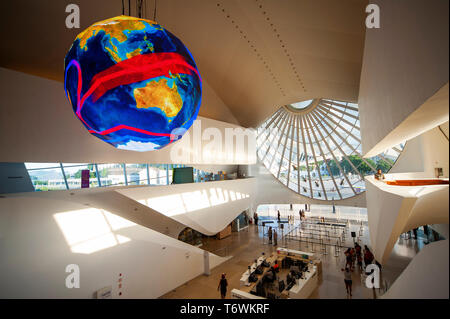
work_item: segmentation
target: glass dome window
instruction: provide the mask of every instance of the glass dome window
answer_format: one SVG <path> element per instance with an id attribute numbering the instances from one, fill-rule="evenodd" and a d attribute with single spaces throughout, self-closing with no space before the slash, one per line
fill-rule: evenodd
<path id="1" fill-rule="evenodd" d="M 362 152 L 358 104 L 328 99 L 318 99 L 305 101 L 281 107 L 257 128 L 257 152 L 258 158 L 263 164 L 280 182 L 299 194 L 308 197 L 321 200 L 338 200 L 352 197 L 365 191 L 364 176 L 374 174 L 376 170 L 381 169 L 385 174 L 389 171 L 403 150 L 404 142 L 372 158 L 362 158 Z M 297 112 L 291 108 L 303 109 L 303 112 Z"/>

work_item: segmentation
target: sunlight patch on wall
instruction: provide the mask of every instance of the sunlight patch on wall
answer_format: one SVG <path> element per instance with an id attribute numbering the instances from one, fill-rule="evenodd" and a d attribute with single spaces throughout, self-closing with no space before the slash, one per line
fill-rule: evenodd
<path id="1" fill-rule="evenodd" d="M 135 226 L 136 224 L 118 216 L 102 210 L 94 208 L 88 208 L 86 209 L 76 210 L 58 213 L 54 215 L 55 220 L 64 236 L 68 245 L 73 253 L 90 254 L 101 250 L 119 245 L 132 240 L 122 235 L 116 234 L 115 231 L 128 227 Z"/>
<path id="2" fill-rule="evenodd" d="M 242 193 L 229 190 L 225 190 L 219 187 L 209 189 L 209 194 L 207 189 L 170 195 L 149 198 L 143 200 L 139 200 L 139 202 L 169 217 L 199 210 L 224 204 L 235 201 L 250 198 L 249 194 Z"/>

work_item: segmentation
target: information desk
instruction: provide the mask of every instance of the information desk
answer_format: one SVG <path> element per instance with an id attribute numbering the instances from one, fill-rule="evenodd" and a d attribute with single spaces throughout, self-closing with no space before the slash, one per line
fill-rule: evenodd
<path id="1" fill-rule="evenodd" d="M 287 257 L 304 261 L 308 263 L 308 271 L 303 273 L 303 278 L 297 279 L 295 284 L 289 290 L 285 290 L 281 293 L 280 298 L 303 299 L 308 298 L 318 285 L 318 280 L 321 270 L 321 261 L 315 258 L 315 255 L 311 253 L 278 247 L 276 254 L 266 258 L 266 261 L 272 266 L 276 261 L 281 267 L 281 261 Z M 250 293 L 262 278 L 266 272 L 270 270 L 270 267 L 265 267 L 262 274 L 257 275 L 257 281 L 252 283 L 247 282 L 249 275 L 264 259 L 262 255 L 251 267 L 250 273 L 248 269 L 241 277 L 241 285 L 240 289 L 233 289 L 231 297 L 234 299 L 261 299 L 261 297 L 254 295 Z M 280 276 L 282 271 L 288 271 L 280 269 Z"/>
<path id="2" fill-rule="evenodd" d="M 305 260 L 313 260 L 315 256 L 315 254 L 313 253 L 301 251 L 290 249 L 279 247 L 277 249 L 277 254 L 280 256 L 290 256 L 300 257 Z"/>
<path id="3" fill-rule="evenodd" d="M 263 274 L 257 275 L 258 280 L 255 282 L 250 283 L 248 280 L 250 273 L 254 271 L 256 269 L 255 262 L 251 267 L 251 271 L 247 270 L 242 276 L 240 282 L 241 286 L 240 290 L 244 291 L 248 293 L 255 287 L 257 283 L 262 277 L 270 268 L 264 268 Z M 269 257 L 265 258 L 268 263 L 269 262 L 272 266 L 277 259 L 277 256 L 273 255 Z M 258 258 L 257 265 L 261 264 L 265 257 L 262 256 Z"/>
<path id="4" fill-rule="evenodd" d="M 301 251 L 279 247 L 277 249 L 278 259 L 281 259 L 287 257 L 304 261 L 305 262 L 311 262 L 311 260 L 316 267 L 316 271 L 319 277 L 322 273 L 322 264 L 321 260 L 317 258 L 315 254 L 308 252 Z"/>
<path id="5" fill-rule="evenodd" d="M 309 268 L 309 272 L 304 272 L 302 278 L 296 280 L 296 284 L 288 290 L 285 290 L 281 293 L 287 295 L 288 298 L 293 299 L 304 299 L 308 298 L 318 285 L 318 278 L 317 267 L 310 264 L 308 268 Z"/>

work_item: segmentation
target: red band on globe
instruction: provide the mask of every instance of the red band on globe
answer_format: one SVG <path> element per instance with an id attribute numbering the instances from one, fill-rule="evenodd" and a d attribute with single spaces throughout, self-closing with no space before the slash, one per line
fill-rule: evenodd
<path id="1" fill-rule="evenodd" d="M 133 72 L 117 72 L 123 67 L 123 63 L 117 71 L 113 69 L 117 64 L 98 74 L 93 79 L 90 83 L 94 83 L 82 98 L 80 99 L 82 84 L 82 79 L 81 68 L 78 62 L 74 60 L 71 62 L 76 66 L 78 73 L 77 96 L 77 109 L 76 116 L 89 128 L 89 132 L 101 135 L 105 135 L 119 130 L 126 129 L 148 135 L 159 136 L 167 136 L 171 138 L 169 144 L 173 142 L 177 136 L 173 134 L 152 132 L 145 130 L 125 125 L 119 125 L 103 131 L 94 130 L 83 118 L 81 114 L 81 108 L 87 98 L 92 94 L 97 95 L 97 99 L 103 95 L 107 91 L 120 85 L 133 83 L 157 76 L 165 75 L 164 72 L 168 74 L 169 71 L 175 73 L 188 73 L 187 70 L 194 70 L 199 77 L 197 70 L 184 61 L 184 59 L 178 54 L 169 53 L 179 57 L 171 60 L 166 59 L 164 63 L 160 63 L 158 68 L 154 70 L 154 65 L 149 68 L 136 67 L 136 63 L 143 63 L 134 59 L 131 65 L 134 65 Z M 133 74 L 135 74 L 134 78 L 142 78 L 141 80 L 131 81 Z M 158 75 L 147 76 L 152 72 Z M 169 55 L 166 53 L 161 53 L 157 55 Z M 154 53 L 141 56 L 155 55 Z M 147 73 L 143 72 L 142 69 L 146 70 Z M 116 73 L 119 76 L 113 77 Z M 127 77 L 126 74 L 132 75 Z M 159 70 L 159 73 L 154 72 Z M 97 93 L 96 88 L 99 88 Z M 174 62 L 179 64 L 173 64 Z M 146 60 L 151 60 L 147 58 Z"/>
<path id="2" fill-rule="evenodd" d="M 200 76 L 195 68 L 188 64 L 180 54 L 171 52 L 169 53 L 163 52 L 161 53 L 152 53 L 134 56 L 126 60 L 122 61 L 95 75 L 91 81 L 89 89 L 83 97 L 80 107 L 81 108 L 85 100 L 92 94 L 93 96 L 93 102 L 97 101 L 103 94 L 112 89 L 121 85 L 125 85 L 146 80 L 152 78 L 162 76 L 170 77 L 170 73 L 175 74 L 192 74 L 194 71 L 200 80 Z"/>

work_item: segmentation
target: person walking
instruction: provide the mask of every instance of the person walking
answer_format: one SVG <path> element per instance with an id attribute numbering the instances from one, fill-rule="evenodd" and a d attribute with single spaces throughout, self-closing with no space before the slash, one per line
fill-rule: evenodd
<path id="1" fill-rule="evenodd" d="M 347 267 L 344 269 L 341 270 L 344 272 L 344 280 L 346 288 L 347 294 L 350 294 L 348 295 L 352 296 L 352 276 L 351 269 L 348 267 Z"/>
<path id="2" fill-rule="evenodd" d="M 345 252 L 346 260 L 345 268 L 350 268 L 351 270 L 352 264 L 352 260 L 351 251 L 349 247 Z"/>
<path id="3" fill-rule="evenodd" d="M 366 244 L 364 247 L 364 261 L 365 267 L 373 262 L 374 257 L 369 248 L 368 248 Z"/>
<path id="4" fill-rule="evenodd" d="M 278 237 L 277 232 L 275 229 L 273 232 L 273 236 L 274 246 L 277 246 L 277 235 Z"/>
<path id="5" fill-rule="evenodd" d="M 258 215 L 255 211 L 254 216 L 255 225 L 258 226 Z"/>
<path id="6" fill-rule="evenodd" d="M 414 239 L 417 239 L 418 237 L 418 231 L 417 233 L 418 229 L 419 228 L 415 228 L 413 229 Z"/>
<path id="7" fill-rule="evenodd" d="M 219 282 L 218 289 L 219 291 L 220 289 L 221 299 L 225 299 L 227 291 L 227 288 L 228 284 L 226 278 L 225 279 L 226 275 L 227 274 L 223 273 Z"/>
<path id="8" fill-rule="evenodd" d="M 360 254 L 358 255 L 357 256 L 357 263 L 359 271 L 362 272 L 363 268 L 362 263 L 362 255 Z"/>
<path id="9" fill-rule="evenodd" d="M 355 246 L 355 250 L 356 258 L 358 266 L 358 267 L 362 272 L 362 256 L 361 247 L 356 241 Z"/>
<path id="10" fill-rule="evenodd" d="M 356 259 L 356 253 L 354 248 L 351 248 L 350 252 L 352 260 L 352 269 L 353 271 L 354 267 Z"/>
<path id="11" fill-rule="evenodd" d="M 281 215 L 279 210 L 278 209 L 277 215 L 278 223 L 282 222 L 281 221 Z"/>
<path id="12" fill-rule="evenodd" d="M 272 244 L 272 227 L 270 227 L 269 226 L 268 233 L 269 244 Z"/>

